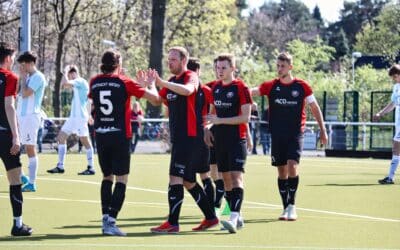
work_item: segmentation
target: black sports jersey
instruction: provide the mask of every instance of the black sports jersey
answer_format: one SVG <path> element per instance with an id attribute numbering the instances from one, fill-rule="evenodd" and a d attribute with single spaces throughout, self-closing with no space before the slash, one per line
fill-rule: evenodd
<path id="1" fill-rule="evenodd" d="M 95 119 L 94 126 L 97 134 L 122 131 L 128 138 L 132 138 L 132 133 L 130 118 L 131 112 L 130 97 L 133 96 L 140 98 L 144 95 L 145 89 L 127 77 L 122 75 L 108 74 L 100 74 L 91 79 L 89 97 L 93 99 L 93 102 L 95 114 Z"/>
<path id="2" fill-rule="evenodd" d="M 304 130 L 306 120 L 305 107 L 305 98 L 312 95 L 312 90 L 308 83 L 303 80 L 295 78 L 292 82 L 286 84 L 282 83 L 277 79 L 263 83 L 259 88 L 260 94 L 268 96 L 269 106 L 269 124 L 271 132 L 279 131 L 288 132 L 295 134 L 305 131 Z"/>
<path id="3" fill-rule="evenodd" d="M 245 104 L 251 104 L 252 102 L 251 96 L 248 88 L 243 81 L 236 79 L 229 84 L 225 85 L 219 80 L 213 87 L 212 91 L 213 103 L 215 107 L 217 117 L 224 118 L 239 116 L 241 113 L 241 106 Z M 236 140 L 245 139 L 247 135 L 247 127 L 246 122 L 238 125 L 214 125 L 215 129 L 216 135 L 224 140 L 229 139 Z"/>
<path id="4" fill-rule="evenodd" d="M 3 68 L 0 68 L 0 97 L 1 95 L 0 102 L 0 130 L 9 131 L 10 131 L 10 126 L 7 117 L 5 109 L 5 97 L 12 96 L 16 97 L 16 90 L 17 86 L 18 78 L 15 74 L 8 70 Z"/>
<path id="5" fill-rule="evenodd" d="M 196 109 L 195 105 L 196 101 L 196 91 L 190 95 L 186 96 L 180 95 L 166 88 L 164 88 L 159 91 L 159 95 L 164 98 L 167 102 L 169 114 L 170 139 L 173 143 L 178 141 L 182 142 L 190 137 L 196 137 L 201 136 L 200 132 L 201 128 L 201 121 L 198 121 L 196 114 Z M 189 78 L 197 79 L 196 73 L 188 70 L 184 72 L 179 76 L 175 76 L 169 79 L 169 81 L 179 84 L 193 84 L 197 87 L 199 81 L 193 82 L 189 82 Z"/>

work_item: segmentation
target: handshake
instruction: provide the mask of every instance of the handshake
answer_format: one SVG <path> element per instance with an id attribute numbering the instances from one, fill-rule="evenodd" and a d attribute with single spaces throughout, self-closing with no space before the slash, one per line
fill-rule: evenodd
<path id="1" fill-rule="evenodd" d="M 136 80 L 142 87 L 146 87 L 150 89 L 154 88 L 157 83 L 158 87 L 162 81 L 162 80 L 159 76 L 157 71 L 154 69 L 149 69 L 147 70 L 139 70 L 136 75 Z"/>

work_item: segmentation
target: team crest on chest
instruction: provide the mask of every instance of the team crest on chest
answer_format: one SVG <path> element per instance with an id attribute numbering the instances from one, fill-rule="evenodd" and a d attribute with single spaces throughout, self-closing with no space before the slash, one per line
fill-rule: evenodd
<path id="1" fill-rule="evenodd" d="M 291 93 L 292 97 L 298 97 L 299 95 L 299 91 L 295 90 L 294 89 Z"/>
<path id="2" fill-rule="evenodd" d="M 234 94 L 233 92 L 229 92 L 226 94 L 227 98 L 231 98 L 235 95 Z"/>

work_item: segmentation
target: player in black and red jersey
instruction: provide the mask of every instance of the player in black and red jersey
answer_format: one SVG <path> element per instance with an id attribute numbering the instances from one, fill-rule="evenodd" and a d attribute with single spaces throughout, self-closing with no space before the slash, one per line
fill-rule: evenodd
<path id="1" fill-rule="evenodd" d="M 5 166 L 9 183 L 10 200 L 13 212 L 14 221 L 11 233 L 14 236 L 30 236 L 33 230 L 22 222 L 22 212 L 23 198 L 21 188 L 21 182 L 20 178 L 21 174 L 20 149 L 20 141 L 18 132 L 15 105 L 15 100 L 17 89 L 18 78 L 11 70 L 15 57 L 15 49 L 6 43 L 0 42 L 0 118 L 0 156 Z"/>
<path id="2" fill-rule="evenodd" d="M 321 111 L 310 86 L 306 81 L 293 77 L 291 71 L 293 67 L 292 61 L 292 57 L 289 53 L 285 52 L 278 55 L 277 60 L 277 68 L 278 78 L 263 83 L 258 87 L 252 89 L 252 95 L 264 95 L 268 96 L 269 104 L 269 126 L 271 134 L 272 143 L 271 152 L 272 165 L 277 167 L 278 173 L 278 186 L 282 201 L 284 210 L 279 220 L 297 220 L 297 214 L 295 206 L 295 197 L 299 182 L 298 169 L 297 167 L 299 163 L 303 145 L 303 134 L 306 120 L 305 107 L 306 103 L 310 105 L 311 111 L 318 123 L 320 130 L 320 139 L 322 144 L 327 144 L 327 135 Z"/>
<path id="3" fill-rule="evenodd" d="M 122 59 L 119 53 L 113 50 L 107 50 L 102 57 L 102 63 L 100 67 L 102 73 L 92 78 L 90 82 L 90 87 L 89 98 L 93 99 L 94 111 L 94 128 L 96 132 L 96 141 L 99 163 L 104 176 L 101 186 L 101 200 L 103 219 L 103 234 L 108 235 L 124 236 L 127 235 L 116 226 L 116 218 L 123 204 L 125 196 L 127 180 L 130 168 L 130 144 L 132 136 L 132 132 L 130 119 L 131 111 L 131 96 L 148 99 L 152 103 L 158 103 L 160 99 L 154 85 L 149 88 L 142 87 L 147 85 L 146 74 L 140 70 L 137 75 L 137 80 L 141 85 L 127 77 L 121 74 L 121 65 Z M 114 190 L 112 190 L 114 179 L 116 180 Z"/>
<path id="4" fill-rule="evenodd" d="M 197 116 L 196 111 L 196 100 L 199 82 L 197 74 L 187 69 L 187 64 L 189 55 L 186 49 L 182 47 L 171 47 L 168 53 L 168 63 L 169 69 L 173 76 L 167 81 L 160 79 L 157 73 L 154 74 L 156 84 L 162 88 L 159 93 L 161 97 L 165 100 L 168 106 L 170 135 L 172 146 L 171 155 L 168 197 L 169 207 L 169 213 L 168 220 L 157 227 L 151 228 L 151 232 L 156 233 L 179 233 L 179 216 L 184 194 L 184 187 L 188 190 L 205 216 L 205 219 L 196 227 L 192 229 L 195 231 L 205 230 L 211 227 L 218 225 L 218 219 L 209 204 L 205 193 L 203 189 L 196 181 L 196 156 L 203 133 L 202 122 Z"/>
<path id="5" fill-rule="evenodd" d="M 241 205 L 243 200 L 243 176 L 247 153 L 247 144 L 248 128 L 247 124 L 250 119 L 250 112 L 252 101 L 249 90 L 246 85 L 242 80 L 235 78 L 234 74 L 236 66 L 234 56 L 230 54 L 223 54 L 217 57 L 217 70 L 219 81 L 215 83 L 212 89 L 213 104 L 211 107 L 215 109 L 216 114 L 211 113 L 207 119 L 215 128 L 213 135 L 218 170 L 222 173 L 225 184 L 225 190 L 227 198 L 230 204 L 231 212 L 230 219 L 226 221 L 222 221 L 224 228 L 228 229 L 230 233 L 236 233 L 238 222 L 240 218 Z M 206 132 L 205 139 L 208 145 L 212 145 L 210 133 Z"/>

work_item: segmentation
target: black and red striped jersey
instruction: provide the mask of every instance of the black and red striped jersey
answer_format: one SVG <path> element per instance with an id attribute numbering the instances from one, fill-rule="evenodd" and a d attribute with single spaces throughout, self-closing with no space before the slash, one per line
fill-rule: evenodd
<path id="1" fill-rule="evenodd" d="M 131 107 L 130 103 L 132 95 L 140 99 L 144 95 L 145 89 L 129 78 L 123 75 L 109 74 L 101 74 L 92 78 L 90 82 L 90 89 L 89 96 L 93 101 L 95 117 L 94 120 L 94 126 L 97 134 L 98 133 L 123 132 L 127 138 L 132 138 L 132 131 L 130 119 L 131 113 Z"/>
<path id="2" fill-rule="evenodd" d="M 241 113 L 241 106 L 247 104 L 251 104 L 252 100 L 249 89 L 243 81 L 239 79 L 234 79 L 231 83 L 227 84 L 223 84 L 222 81 L 218 81 L 212 88 L 212 102 L 215 108 L 216 113 L 217 117 L 224 118 L 239 116 Z M 243 123 L 238 125 L 216 125 L 215 130 L 218 137 L 223 136 L 224 138 L 228 138 L 245 139 L 247 135 L 247 124 Z"/>
<path id="3" fill-rule="evenodd" d="M 0 130 L 9 131 L 10 131 L 10 126 L 7 117 L 5 107 L 5 97 L 13 96 L 14 98 L 16 97 L 18 78 L 14 73 L 6 69 L 2 68 L 0 68 L 0 97 L 1 95 L 0 102 Z"/>
<path id="4" fill-rule="evenodd" d="M 279 79 L 276 79 L 262 83 L 259 87 L 260 94 L 268 96 L 269 106 L 269 124 L 271 132 L 279 131 L 296 134 L 304 131 L 306 119 L 305 107 L 306 99 L 309 96 L 313 94 L 311 87 L 306 81 L 296 78 L 295 78 L 289 83 L 281 83 Z"/>
<path id="5" fill-rule="evenodd" d="M 192 138 L 201 136 L 199 132 L 201 128 L 201 121 L 197 118 L 196 111 L 196 102 L 197 88 L 199 84 L 197 74 L 189 70 L 187 70 L 180 75 L 170 78 L 169 81 L 174 83 L 186 85 L 187 84 L 192 84 L 196 87 L 196 91 L 190 95 L 186 96 L 180 95 L 166 88 L 162 88 L 159 92 L 159 95 L 166 100 L 168 108 L 169 118 L 170 138 L 173 143 L 178 141 L 181 142 L 188 138 L 192 137 Z"/>

